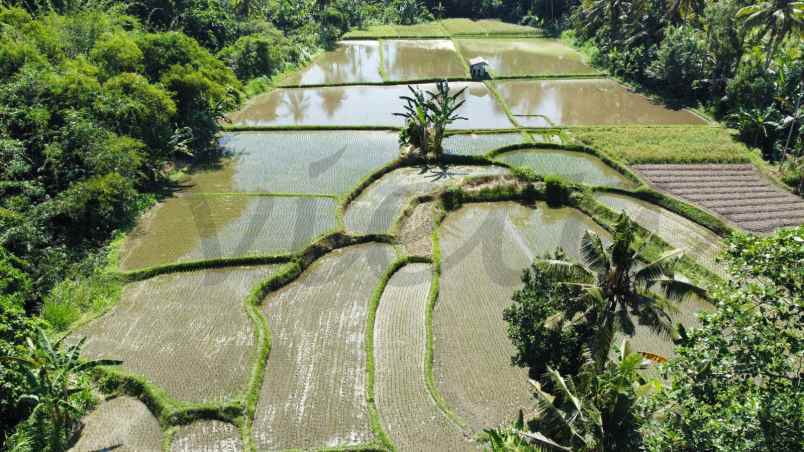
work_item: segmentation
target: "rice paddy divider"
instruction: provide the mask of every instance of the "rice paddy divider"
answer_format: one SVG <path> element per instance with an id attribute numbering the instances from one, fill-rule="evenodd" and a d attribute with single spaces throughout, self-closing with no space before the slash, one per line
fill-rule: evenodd
<path id="1" fill-rule="evenodd" d="M 461 61 L 463 66 L 465 75 L 471 80 L 471 70 L 468 59 L 464 56 L 457 41 L 452 37 L 450 37 L 450 41 L 451 41 L 456 53 Z"/>
<path id="2" fill-rule="evenodd" d="M 379 61 L 378 72 L 383 82 L 383 84 L 389 81 L 389 78 L 385 69 L 385 58 L 383 46 L 384 40 L 379 38 L 378 43 L 378 55 Z"/>
<path id="3" fill-rule="evenodd" d="M 509 106 L 502 97 L 491 80 L 484 80 L 483 82 L 484 84 L 493 96 L 508 118 L 515 128 L 520 129 L 522 128 L 521 124 L 517 121 L 512 111 Z"/>
<path id="4" fill-rule="evenodd" d="M 369 303 L 365 335 L 366 371 L 367 380 L 366 389 L 366 397 L 371 428 L 375 435 L 388 450 L 395 451 L 396 447 L 383 428 L 382 421 L 376 406 L 374 386 L 375 380 L 374 335 L 374 329 L 377 311 L 383 294 L 389 281 L 395 273 L 409 263 L 417 261 L 408 257 L 398 257 L 389 267 L 382 276 L 374 290 Z"/>
<path id="5" fill-rule="evenodd" d="M 446 417 L 450 421 L 461 430 L 465 432 L 467 425 L 464 420 L 453 411 L 437 387 L 433 372 L 434 353 L 433 348 L 433 313 L 439 297 L 442 260 L 439 235 L 441 224 L 446 215 L 445 209 L 441 208 L 438 215 L 435 219 L 435 226 L 432 233 L 433 250 L 432 254 L 433 276 L 430 288 L 428 303 L 425 315 L 426 338 L 424 378 L 429 395 L 438 408 Z"/>
<path id="6" fill-rule="evenodd" d="M 189 193 L 181 197 L 233 197 L 237 196 L 246 197 L 282 197 L 305 198 L 327 198 L 337 200 L 338 196 L 334 194 L 320 193 L 307 193 L 285 192 L 199 192 L 195 193 Z"/>
<path id="7" fill-rule="evenodd" d="M 221 258 L 195 261 L 181 262 L 118 273 L 118 277 L 125 282 L 133 282 L 140 281 L 164 274 L 179 273 L 211 269 L 241 266 L 255 266 L 276 264 L 289 262 L 294 258 L 295 254 L 291 253 L 286 254 L 249 256 L 229 258 Z"/>

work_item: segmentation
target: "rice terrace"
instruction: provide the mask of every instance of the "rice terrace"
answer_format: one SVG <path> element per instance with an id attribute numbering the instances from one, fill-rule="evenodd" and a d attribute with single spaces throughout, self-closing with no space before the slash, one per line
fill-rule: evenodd
<path id="1" fill-rule="evenodd" d="M 561 389 L 580 392 L 582 383 L 564 387 L 555 366 L 534 366 L 524 348 L 523 324 L 544 324 L 534 346 L 564 369 L 595 364 L 601 376 L 638 351 L 631 390 L 662 385 L 657 367 L 676 357 L 675 347 L 702 325 L 699 315 L 717 310 L 709 292 L 734 277 L 720 256 L 729 250 L 732 233 L 752 234 L 762 240 L 804 224 L 804 202 L 757 153 L 703 109 L 673 107 L 593 65 L 587 53 L 538 28 L 489 19 L 475 20 L 451 18 L 408 25 L 377 25 L 353 29 L 307 63 L 277 76 L 270 87 L 219 118 L 223 157 L 213 164 L 185 165 L 172 177 L 175 184 L 114 241 L 107 273 L 122 286 L 107 304 L 71 323 L 64 333 L 64 348 L 78 343 L 82 359 L 103 360 L 91 378 L 101 400 L 82 416 L 69 451 L 368 451 L 573 450 L 586 439 L 567 439 L 538 421 L 551 402 L 568 425 L 593 413 L 567 407 L 574 398 L 545 396 Z M 592 300 L 604 265 L 618 266 L 624 252 L 633 259 L 629 289 L 650 306 L 668 306 L 661 314 L 631 304 L 609 317 L 607 338 L 591 335 L 573 358 L 559 356 L 579 319 L 593 316 L 588 309 L 565 319 L 557 306 L 547 318 L 527 318 L 525 299 L 537 290 L 570 300 Z M 570 281 L 540 289 L 541 280 L 560 277 Z M 801 270 L 795 265 L 784 270 L 791 281 L 799 281 Z"/>

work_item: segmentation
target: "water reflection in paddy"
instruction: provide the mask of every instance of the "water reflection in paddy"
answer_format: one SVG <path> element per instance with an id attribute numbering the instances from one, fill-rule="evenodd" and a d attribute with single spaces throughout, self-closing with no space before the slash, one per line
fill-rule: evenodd
<path id="1" fill-rule="evenodd" d="M 595 74 L 596 70 L 583 62 L 582 55 L 557 40 L 533 38 L 531 39 L 465 39 L 458 41 L 462 55 L 466 58 L 482 57 L 489 63 L 494 74 L 501 76 L 546 75 L 557 74 Z"/>
<path id="2" fill-rule="evenodd" d="M 357 86 L 278 89 L 255 98 L 241 110 L 230 115 L 231 120 L 235 125 L 264 127 L 277 126 L 368 126 L 383 126 L 400 127 L 404 121 L 392 114 L 402 111 L 402 102 L 399 97 L 410 94 L 406 84 L 384 86 Z M 470 119 L 456 122 L 451 129 L 511 128 L 512 124 L 487 87 L 483 83 L 470 82 L 450 83 L 452 90 L 468 87 L 465 93 L 466 102 L 458 113 Z M 435 90 L 435 84 L 419 84 L 425 90 Z"/>
<path id="3" fill-rule="evenodd" d="M 517 121 L 526 126 L 536 127 L 590 125 L 639 124 L 657 125 L 664 124 L 705 124 L 703 119 L 687 110 L 672 110 L 662 105 L 653 103 L 646 97 L 629 91 L 614 81 L 601 79 L 589 79 L 585 80 L 555 80 L 501 81 L 496 83 L 497 88 L 503 99 L 510 107 Z"/>
<path id="4" fill-rule="evenodd" d="M 464 65 L 457 53 L 453 44 L 450 40 L 386 40 L 382 45 L 386 74 L 389 80 L 404 80 L 427 79 L 450 77 L 462 77 L 466 76 Z"/>
<path id="5" fill-rule="evenodd" d="M 327 52 L 317 58 L 306 68 L 284 81 L 288 85 L 306 85 L 352 83 L 369 82 L 381 82 L 380 70 L 380 51 L 378 41 L 345 41 L 339 43 L 334 51 Z"/>
<path id="6" fill-rule="evenodd" d="M 532 169 L 538 174 L 550 174 L 563 176 L 573 181 L 591 185 L 600 185 L 627 188 L 636 185 L 594 156 L 581 152 L 574 152 L 558 149 L 525 149 L 503 153 L 496 159 L 514 166 L 522 166 Z"/>

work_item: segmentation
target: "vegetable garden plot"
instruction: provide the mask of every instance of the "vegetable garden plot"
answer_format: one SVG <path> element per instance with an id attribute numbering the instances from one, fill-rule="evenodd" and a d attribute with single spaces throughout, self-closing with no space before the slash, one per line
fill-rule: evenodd
<path id="1" fill-rule="evenodd" d="M 613 80 L 601 79 L 588 79 L 584 80 L 512 80 L 495 82 L 498 91 L 513 113 L 516 120 L 522 125 L 536 127 L 632 124 L 649 125 L 680 124 L 706 124 L 705 120 L 691 112 L 686 110 L 671 110 L 662 105 L 653 103 L 645 96 L 631 92 Z"/>
<path id="2" fill-rule="evenodd" d="M 469 450 L 473 448 L 460 431 L 438 408 L 428 392 L 424 378 L 426 343 L 425 315 L 428 308 L 429 292 L 432 276 L 432 267 L 426 264 L 409 264 L 395 273 L 383 292 L 377 312 L 374 334 L 376 403 L 384 428 L 398 449 L 404 451 L 427 451 L 436 448 L 444 451 Z"/>
<path id="3" fill-rule="evenodd" d="M 574 152 L 558 149 L 525 149 L 508 152 L 498 155 L 495 159 L 513 166 L 520 166 L 532 169 L 538 174 L 547 175 L 559 175 L 572 181 L 586 184 L 627 188 L 637 185 L 596 157 L 582 152 Z"/>
<path id="4" fill-rule="evenodd" d="M 449 405 L 474 431 L 514 421 L 518 409 L 531 407 L 533 400 L 527 379 L 527 370 L 510 366 L 514 348 L 506 334 L 506 325 L 502 318 L 503 309 L 510 304 L 513 291 L 521 287 L 521 272 L 533 259 L 561 245 L 572 259 L 577 259 L 581 236 L 587 229 L 606 235 L 593 221 L 576 210 L 568 208 L 552 209 L 540 202 L 535 210 L 510 202 L 467 205 L 447 217 L 441 226 L 442 271 L 440 295 L 433 314 L 433 331 L 434 375 L 439 389 Z"/>
<path id="5" fill-rule="evenodd" d="M 73 337 L 87 336 L 84 355 L 89 358 L 108 358 L 124 360 L 123 368 L 146 377 L 176 399 L 193 402 L 219 402 L 235 398 L 244 390 L 252 365 L 256 346 L 252 322 L 241 305 L 253 288 L 275 270 L 276 266 L 207 270 L 164 275 L 127 285 L 119 302 L 109 313 L 79 329 Z"/>
<path id="6" fill-rule="evenodd" d="M 287 85 L 318 85 L 368 82 L 381 82 L 382 78 L 379 71 L 381 62 L 379 45 L 378 41 L 343 41 L 338 43 L 335 50 L 326 52 L 316 59 L 304 69 L 282 82 Z"/>
<path id="7" fill-rule="evenodd" d="M 521 39 L 462 39 L 457 42 L 462 55 L 468 59 L 483 57 L 488 63 L 495 76 L 585 75 L 599 73 L 595 69 L 585 63 L 581 54 L 558 40 L 552 39 L 531 38 Z"/>
<path id="8" fill-rule="evenodd" d="M 433 167 L 404 167 L 387 174 L 367 188 L 364 192 L 348 205 L 344 219 L 347 231 L 363 234 L 375 233 L 379 234 L 387 232 L 409 201 L 416 196 L 432 192 L 449 184 L 456 184 L 470 176 L 505 174 L 509 171 L 503 167 L 483 166 L 450 166 L 445 168 Z"/>
<path id="9" fill-rule="evenodd" d="M 633 167 L 659 189 L 704 207 L 724 217 L 740 227 L 752 232 L 769 233 L 778 228 L 804 224 L 804 200 L 774 185 L 760 173 L 752 164 L 740 165 L 711 165 L 638 165 Z"/>
<path id="10" fill-rule="evenodd" d="M 446 40 L 386 40 L 382 42 L 385 72 L 388 79 L 394 81 L 458 77 L 466 77 L 466 70 L 463 62 L 456 51 L 452 41 Z"/>
<path id="11" fill-rule="evenodd" d="M 330 447 L 344 447 L 372 441 L 373 437 L 369 424 L 366 396 L 366 374 L 365 333 L 369 302 L 381 276 L 395 258 L 392 246 L 373 243 L 336 250 L 319 259 L 296 281 L 272 294 L 265 300 L 263 310 L 269 321 L 272 338 L 272 346 L 256 412 L 253 431 L 258 450 L 307 449 Z"/>
<path id="12" fill-rule="evenodd" d="M 161 452 L 162 435 L 158 421 L 143 403 L 136 399 L 128 397 L 118 397 L 113 399 L 101 402 L 98 407 L 83 418 L 81 422 L 85 425 L 77 442 L 69 451 L 76 452 L 93 452 L 103 450 L 113 450 L 117 452 Z"/>
<path id="13" fill-rule="evenodd" d="M 253 255 L 268 255 L 292 252 L 302 249 L 315 238 L 336 228 L 335 200 L 327 198 L 228 195 L 224 196 L 188 196 L 169 199 L 155 207 L 143 217 L 137 227 L 129 234 L 121 251 L 121 269 L 130 270 L 179 262 L 239 257 Z"/>
<path id="14" fill-rule="evenodd" d="M 649 231 L 657 235 L 671 246 L 681 250 L 711 271 L 721 274 L 725 273 L 723 265 L 716 262 L 716 258 L 723 250 L 723 243 L 718 235 L 686 218 L 651 203 L 623 195 L 608 193 L 598 193 L 594 195 L 598 201 L 617 212 L 625 212 L 630 218 Z"/>
<path id="15" fill-rule="evenodd" d="M 180 427 L 173 439 L 171 447 L 171 452 L 240 452 L 245 450 L 241 438 L 239 429 L 235 426 L 226 422 L 200 420 L 189 425 Z"/>
<path id="16" fill-rule="evenodd" d="M 461 155 L 482 156 L 494 150 L 504 147 L 524 143 L 524 139 L 521 133 L 495 133 L 493 134 L 457 134 L 446 137 L 443 143 L 444 153 L 454 155 Z"/>
<path id="17" fill-rule="evenodd" d="M 362 178 L 397 158 L 399 154 L 398 134 L 380 131 L 304 131 L 276 132 L 242 132 L 225 134 L 221 140 L 221 144 L 231 156 L 220 169 L 195 172 L 185 184 L 190 192 L 234 192 L 313 193 L 344 194 L 350 191 Z"/>
<path id="18" fill-rule="evenodd" d="M 241 110 L 230 115 L 231 122 L 237 126 L 265 127 L 286 126 L 372 126 L 401 127 L 404 121 L 392 113 L 402 112 L 404 103 L 399 97 L 411 95 L 406 84 L 379 86 L 355 86 L 278 89 L 256 97 Z M 466 102 L 458 113 L 470 119 L 455 122 L 450 129 L 483 129 L 514 128 L 505 112 L 485 85 L 477 82 L 460 82 L 449 85 L 454 91 L 466 87 L 465 98 Z M 426 90 L 435 91 L 435 84 L 414 85 Z"/>

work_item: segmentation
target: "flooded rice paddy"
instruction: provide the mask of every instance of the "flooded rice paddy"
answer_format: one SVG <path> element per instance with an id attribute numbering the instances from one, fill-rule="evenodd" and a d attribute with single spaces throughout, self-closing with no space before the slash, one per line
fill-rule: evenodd
<path id="1" fill-rule="evenodd" d="M 382 42 L 383 55 L 385 72 L 388 80 L 397 81 L 424 79 L 460 77 L 466 77 L 466 69 L 463 62 L 457 53 L 451 40 L 434 40 L 386 40 Z"/>
<path id="2" fill-rule="evenodd" d="M 94 452 L 104 450 L 113 450 L 119 452 L 161 452 L 162 436 L 158 420 L 152 415 L 147 406 L 138 400 L 133 398 L 122 396 L 101 402 L 97 408 L 82 419 L 82 423 L 86 425 L 82 432 L 78 441 L 69 451 L 74 452 Z"/>
<path id="3" fill-rule="evenodd" d="M 463 56 L 468 59 L 482 57 L 488 62 L 495 76 L 561 75 L 586 75 L 599 73 L 595 69 L 585 63 L 580 53 L 557 40 L 536 38 L 526 39 L 462 39 L 457 42 Z"/>
<path id="4" fill-rule="evenodd" d="M 194 402 L 217 402 L 234 399 L 243 390 L 252 365 L 256 345 L 252 322 L 246 314 L 243 303 L 255 285 L 276 271 L 276 266 L 207 270 L 163 275 L 126 286 L 120 301 L 110 312 L 75 333 L 76 337 L 84 336 L 88 338 L 84 352 L 88 357 L 124 360 L 124 369 L 144 376 L 164 389 L 175 399 Z"/>
<path id="5" fill-rule="evenodd" d="M 422 451 L 433 450 L 433 444 L 438 444 L 438 450 L 449 451 L 468 450 L 472 448 L 461 432 L 439 409 L 428 392 L 425 382 L 426 328 L 425 319 L 433 270 L 429 264 L 410 264 L 397 271 L 388 283 L 382 295 L 376 316 L 375 331 L 375 371 L 376 403 L 381 419 L 391 438 L 401 451 Z"/>
<path id="6" fill-rule="evenodd" d="M 572 126 L 589 125 L 623 125 L 630 124 L 657 125 L 680 124 L 706 124 L 702 118 L 687 110 L 671 110 L 660 104 L 654 103 L 645 96 L 630 91 L 613 80 L 601 79 L 581 79 L 577 80 L 516 80 L 496 81 L 495 85 L 503 99 L 509 106 L 517 122 L 528 127 Z"/>
<path id="7" fill-rule="evenodd" d="M 632 219 L 646 229 L 656 234 L 671 246 L 681 250 L 710 270 L 717 273 L 724 273 L 724 267 L 715 260 L 724 250 L 724 245 L 722 240 L 718 235 L 698 224 L 656 205 L 624 195 L 609 193 L 598 193 L 594 196 L 598 201 L 617 212 L 624 212 Z"/>
<path id="8" fill-rule="evenodd" d="M 370 298 L 382 274 L 395 258 L 392 246 L 373 243 L 337 250 L 316 261 L 299 279 L 269 296 L 264 302 L 263 311 L 268 320 L 272 334 L 272 346 L 254 422 L 254 438 L 258 450 L 315 449 L 353 446 L 371 441 L 373 437 L 369 421 L 366 394 L 366 373 L 365 332 Z"/>
<path id="9" fill-rule="evenodd" d="M 220 142 L 229 156 L 216 168 L 195 170 L 183 184 L 187 191 L 197 193 L 218 193 L 241 192 L 327 194 L 341 195 L 349 192 L 362 178 L 397 158 L 399 154 L 398 134 L 380 131 L 289 131 L 285 132 L 247 132 L 226 134 Z"/>
<path id="10" fill-rule="evenodd" d="M 533 399 L 528 385 L 526 369 L 512 367 L 510 361 L 514 348 L 506 334 L 506 325 L 502 317 L 503 309 L 510 304 L 513 291 L 520 286 L 521 272 L 534 258 L 562 246 L 571 258 L 577 259 L 579 240 L 588 229 L 605 234 L 593 221 L 576 210 L 567 208 L 552 209 L 541 203 L 534 209 L 514 203 L 469 204 L 447 217 L 441 228 L 442 268 L 440 296 L 433 312 L 434 374 L 438 387 L 450 406 L 476 431 L 490 426 L 509 422 L 518 409 L 532 407 Z"/>
<path id="11" fill-rule="evenodd" d="M 338 43 L 334 51 L 326 52 L 317 58 L 303 70 L 284 80 L 282 84 L 295 86 L 354 83 L 367 83 L 382 82 L 380 71 L 381 60 L 380 53 L 380 47 L 378 41 L 368 40 L 364 41 L 343 41 Z"/>
<path id="12" fill-rule="evenodd" d="M 120 268 L 124 270 L 133 270 L 180 262 L 259 255 L 272 255 L 301 250 L 314 239 L 336 227 L 335 200 L 328 198 L 269 196 L 212 195 L 169 198 L 148 212 L 128 236 L 121 250 Z"/>
<path id="13" fill-rule="evenodd" d="M 461 134 L 448 136 L 443 143 L 444 152 L 448 154 L 479 156 L 485 155 L 494 150 L 505 147 L 525 143 L 522 133 L 515 133 L 474 134 Z"/>
<path id="14" fill-rule="evenodd" d="M 396 170 L 384 176 L 370 186 L 348 206 L 344 219 L 347 231 L 362 234 L 385 234 L 411 199 L 419 195 L 428 194 L 451 184 L 456 184 L 468 177 L 486 175 L 504 174 L 509 171 L 502 167 L 457 165 L 442 167 L 407 167 Z"/>
<path id="15" fill-rule="evenodd" d="M 558 175 L 575 182 L 591 185 L 609 186 L 623 188 L 633 188 L 636 184 L 594 156 L 583 152 L 575 152 L 558 149 L 525 149 L 507 152 L 498 155 L 495 159 L 513 166 L 520 166 L 528 168 L 541 175 Z"/>
<path id="16" fill-rule="evenodd" d="M 510 174 L 503 166 L 401 167 L 379 178 L 347 205 L 338 204 L 362 179 L 399 158 L 397 131 L 311 130 L 316 127 L 400 127 L 401 96 L 410 94 L 406 84 L 385 82 L 467 76 L 465 58 L 483 56 L 497 76 L 594 74 L 575 51 L 555 40 L 535 38 L 532 28 L 486 20 L 453 19 L 407 27 L 384 25 L 355 32 L 353 36 L 379 34 L 386 39 L 344 41 L 284 82 L 289 86 L 259 96 L 229 116 L 235 126 L 275 128 L 304 125 L 308 130 L 225 133 L 221 141 L 226 156 L 214 166 L 188 169 L 178 195 L 160 202 L 144 216 L 122 245 L 119 267 L 126 271 L 180 262 L 297 252 L 325 233 L 342 228 L 346 234 L 394 234 L 394 244 L 370 243 L 338 249 L 319 256 L 294 280 L 268 293 L 259 310 L 268 322 L 271 348 L 257 399 L 251 438 L 257 450 L 374 449 L 380 444 L 368 410 L 371 396 L 382 428 L 399 450 L 466 450 L 477 447 L 470 439 L 482 429 L 510 423 L 519 408 L 533 408 L 526 370 L 510 366 L 513 349 L 501 314 L 520 284 L 521 271 L 535 258 L 560 246 L 577 261 L 581 237 L 588 229 L 609 237 L 594 221 L 576 210 L 507 202 L 469 204 L 449 214 L 439 228 L 442 271 L 439 296 L 432 311 L 433 375 L 437 394 L 430 394 L 427 382 L 428 313 L 434 264 L 408 264 L 393 275 L 379 297 L 374 326 L 374 388 L 368 388 L 367 329 L 374 292 L 393 260 L 406 256 L 436 257 L 432 237 L 443 208 L 433 200 L 407 210 L 412 199 L 477 176 Z M 86 356 L 124 359 L 123 368 L 143 376 L 178 401 L 221 403 L 241 399 L 255 367 L 256 332 L 242 302 L 268 278 L 292 267 L 274 265 L 172 273 L 125 285 L 120 302 L 105 315 L 79 329 L 74 335 L 88 335 Z M 454 123 L 443 147 L 450 157 L 495 155 L 499 162 L 592 185 L 632 188 L 629 180 L 590 154 L 544 147 L 561 144 L 564 126 L 616 124 L 700 124 L 704 121 L 689 111 L 672 111 L 607 79 L 451 82 L 452 90 L 466 88 L 465 105 L 457 113 L 470 119 Z M 74 451 L 121 446 L 120 450 L 161 450 L 160 424 L 138 400 L 122 398 L 104 402 L 87 419 L 88 425 Z M 619 195 L 597 193 L 600 203 L 625 212 L 671 245 L 685 249 L 709 269 L 718 270 L 712 258 L 720 248 L 719 239 L 706 229 L 653 205 Z M 234 424 L 206 420 L 174 428 L 173 450 L 241 450 L 246 446 Z M 638 325 L 634 348 L 663 355 L 673 353 L 670 341 Z M 694 313 L 708 305 L 694 300 L 683 307 L 676 320 L 694 326 Z M 441 395 L 448 410 L 466 422 L 466 430 L 457 427 L 434 400 Z M 520 124 L 543 131 L 516 129 L 507 112 Z M 388 39 L 426 36 L 444 39 Z M 417 85 L 432 91 L 434 83 Z"/>
<path id="17" fill-rule="evenodd" d="M 379 86 L 347 86 L 304 88 L 282 88 L 256 97 L 241 110 L 228 116 L 234 125 L 261 127 L 290 126 L 375 126 L 400 127 L 404 121 L 392 113 L 403 111 L 400 96 L 408 96 L 410 92 L 406 84 Z M 513 127 L 505 113 L 485 84 L 477 82 L 454 82 L 449 85 L 454 90 L 465 88 L 465 104 L 459 113 L 469 119 L 454 122 L 450 129 L 492 129 Z M 435 84 L 413 85 L 426 90 L 435 91 Z"/>

